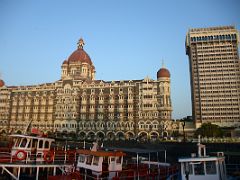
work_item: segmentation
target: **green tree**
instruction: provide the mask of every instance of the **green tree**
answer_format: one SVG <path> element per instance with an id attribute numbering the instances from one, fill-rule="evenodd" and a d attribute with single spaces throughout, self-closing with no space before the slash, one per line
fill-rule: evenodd
<path id="1" fill-rule="evenodd" d="M 172 133 L 172 137 L 179 137 L 180 135 L 181 134 L 177 131 L 173 131 Z"/>
<path id="2" fill-rule="evenodd" d="M 203 124 L 202 125 L 202 126 L 196 130 L 195 135 L 196 136 L 201 135 L 203 137 L 222 137 L 223 135 L 223 130 L 217 125 L 209 123 L 205 123 Z"/>

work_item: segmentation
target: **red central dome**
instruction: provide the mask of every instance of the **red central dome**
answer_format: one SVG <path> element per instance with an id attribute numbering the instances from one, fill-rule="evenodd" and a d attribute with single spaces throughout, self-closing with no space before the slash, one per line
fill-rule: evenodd
<path id="1" fill-rule="evenodd" d="M 164 68 L 161 68 L 157 73 L 157 78 L 164 77 L 170 78 L 170 71 L 169 73 L 168 69 Z"/>
<path id="2" fill-rule="evenodd" d="M 71 54 L 68 59 L 69 64 L 70 63 L 74 63 L 78 62 L 87 63 L 91 65 L 92 65 L 92 62 L 89 56 L 82 48 L 79 48 Z"/>

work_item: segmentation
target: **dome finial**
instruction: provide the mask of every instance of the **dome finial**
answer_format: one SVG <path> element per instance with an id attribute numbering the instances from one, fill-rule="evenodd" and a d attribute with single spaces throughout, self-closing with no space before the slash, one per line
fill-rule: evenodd
<path id="1" fill-rule="evenodd" d="M 162 68 L 165 68 L 164 59 L 162 57 Z"/>
<path id="2" fill-rule="evenodd" d="M 78 49 L 81 49 L 79 48 L 83 49 L 83 47 L 85 44 L 83 39 L 81 37 L 80 39 L 77 44 L 78 44 Z"/>

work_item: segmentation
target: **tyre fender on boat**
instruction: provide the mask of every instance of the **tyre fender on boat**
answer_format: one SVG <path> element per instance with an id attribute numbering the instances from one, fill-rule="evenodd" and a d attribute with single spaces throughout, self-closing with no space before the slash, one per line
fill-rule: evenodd
<path id="1" fill-rule="evenodd" d="M 25 160 L 27 155 L 27 152 L 23 150 L 18 150 L 15 154 L 16 159 L 19 161 Z"/>
<path id="2" fill-rule="evenodd" d="M 53 161 L 54 155 L 53 151 L 45 151 L 44 154 L 44 161 L 49 162 L 47 163 L 51 163 Z"/>

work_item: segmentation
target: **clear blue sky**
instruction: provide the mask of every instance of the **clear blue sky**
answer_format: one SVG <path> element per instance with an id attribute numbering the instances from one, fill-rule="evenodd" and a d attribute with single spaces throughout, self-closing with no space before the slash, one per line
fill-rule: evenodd
<path id="1" fill-rule="evenodd" d="M 191 101 L 188 58 L 185 54 L 185 36 L 189 28 L 229 25 L 235 25 L 239 30 L 240 26 L 240 1 L 236 0 L 177 0 L 173 1 L 169 0 L 87 0 L 89 1 L 71 0 L 0 0 L 0 68 L 1 78 L 5 81 L 6 85 L 30 85 L 48 82 L 53 82 L 60 79 L 61 63 L 77 48 L 76 44 L 81 36 L 85 41 L 85 50 L 90 56 L 96 68 L 96 79 L 109 80 L 121 80 L 142 79 L 147 76 L 156 79 L 156 73 L 162 65 L 162 59 L 164 59 L 164 63 L 171 73 L 171 89 L 173 108 L 173 118 L 181 118 L 191 114 Z"/>

